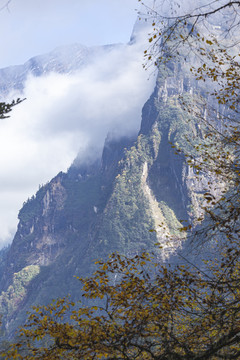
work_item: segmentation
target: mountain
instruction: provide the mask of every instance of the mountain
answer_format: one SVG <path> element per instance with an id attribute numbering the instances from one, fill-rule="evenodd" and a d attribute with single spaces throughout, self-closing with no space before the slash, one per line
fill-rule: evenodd
<path id="1" fill-rule="evenodd" d="M 22 65 L 12 66 L 0 69 L 0 88 L 1 98 L 5 97 L 12 91 L 23 91 L 25 82 L 30 75 L 37 77 L 45 75 L 51 72 L 54 72 L 62 74 L 71 74 L 89 65 L 98 57 L 124 45 L 118 44 L 93 47 L 88 47 L 75 43 L 77 44 L 68 45 L 57 48 L 51 52 L 43 55 L 35 56 Z"/>
<path id="2" fill-rule="evenodd" d="M 112 44 L 100 46 L 95 46 L 89 47 L 76 43 L 69 45 L 61 46 L 46 54 L 36 56 L 28 60 L 28 61 L 21 65 L 12 66 L 0 69 L 0 94 L 3 99 L 11 92 L 15 90 L 21 92 L 24 88 L 25 83 L 28 77 L 32 75 L 35 77 L 40 77 L 53 72 L 60 74 L 73 74 L 77 71 L 82 69 L 87 66 L 91 65 L 98 58 L 100 58 L 107 54 L 120 49 L 126 47 L 126 44 Z M 127 45 L 140 44 L 144 42 L 146 44 L 148 36 L 148 32 L 151 30 L 150 22 L 137 20 L 134 25 L 130 40 Z"/>
<path id="3" fill-rule="evenodd" d="M 144 249 L 158 251 L 159 261 L 174 261 L 175 253 L 184 246 L 186 232 L 180 230 L 183 219 L 193 225 L 200 212 L 200 199 L 208 179 L 195 174 L 184 158 L 175 154 L 175 148 L 179 147 L 189 153 L 194 151 L 191 145 L 195 137 L 201 130 L 197 122 L 182 110 L 181 101 L 189 101 L 201 91 L 198 84 L 187 74 L 184 63 L 170 63 L 166 66 L 162 66 L 159 70 L 154 91 L 143 107 L 141 127 L 137 137 L 107 137 L 101 157 L 85 164 L 74 162 L 66 173 L 60 172 L 25 203 L 19 213 L 19 224 L 11 246 L 0 254 L 0 292 L 0 311 L 3 315 L 3 322 L 7 336 L 13 336 L 15 329 L 26 320 L 26 313 L 32 305 L 45 304 L 57 297 L 70 294 L 74 300 L 81 298 L 81 288 L 74 276 L 86 276 L 95 269 L 94 261 L 114 251 L 129 255 L 135 254 Z M 51 68 L 60 71 L 69 72 L 85 63 L 87 57 L 94 55 L 86 52 L 85 47 L 72 47 L 74 62 L 60 68 L 69 55 L 60 51 L 59 61 L 51 63 L 51 56 L 34 58 L 24 65 L 40 75 Z M 8 84 L 5 80 L 5 88 L 13 87 L 22 88 L 25 71 L 21 77 L 11 77 L 10 72 L 17 73 L 17 68 L 8 69 Z M 161 248 L 156 248 L 155 243 L 160 243 Z"/>

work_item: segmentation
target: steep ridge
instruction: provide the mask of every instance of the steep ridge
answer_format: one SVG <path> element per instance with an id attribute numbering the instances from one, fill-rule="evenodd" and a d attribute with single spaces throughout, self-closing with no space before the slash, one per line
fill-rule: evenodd
<path id="1" fill-rule="evenodd" d="M 112 185 L 118 163 L 122 156 L 124 148 L 128 147 L 132 139 L 123 138 L 115 142 L 107 139 L 105 145 L 101 162 L 97 159 L 94 163 L 83 165 L 78 168 L 73 165 L 67 173 L 60 173 L 46 185 L 40 188 L 36 195 L 26 202 L 19 213 L 19 225 L 11 246 L 2 261 L 1 294 L 0 298 L 1 310 L 5 318 L 5 326 L 11 333 L 25 318 L 26 312 L 33 303 L 47 303 L 53 298 L 71 293 L 75 297 L 79 296 L 78 284 L 73 275 L 88 274 L 93 265 L 93 259 L 98 256 L 92 251 L 95 231 L 96 226 L 100 223 L 100 218 L 112 189 Z"/>

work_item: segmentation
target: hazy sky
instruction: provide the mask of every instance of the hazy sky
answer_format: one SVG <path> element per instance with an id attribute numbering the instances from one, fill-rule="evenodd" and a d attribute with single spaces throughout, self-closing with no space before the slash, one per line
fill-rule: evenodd
<path id="1" fill-rule="evenodd" d="M 7 8 L 0 11 L 1 45 L 0 67 L 23 63 L 32 57 L 52 50 L 58 46 L 77 42 L 89 46 L 121 42 L 125 45 L 115 47 L 111 53 L 97 57 L 95 62 L 73 75 L 60 75 L 55 73 L 39 78 L 29 78 L 26 83 L 23 96 L 28 99 L 14 109 L 10 118 L 0 122 L 0 247 L 11 240 L 16 230 L 18 212 L 25 200 L 36 193 L 39 185 L 47 182 L 60 171 L 66 171 L 78 153 L 83 160 L 89 148 L 94 147 L 100 153 L 106 136 L 109 131 L 115 131 L 122 134 L 136 133 L 140 127 L 142 107 L 154 88 L 154 77 L 142 69 L 143 53 L 147 43 L 147 32 L 140 33 L 137 44 L 132 45 L 128 44 L 137 15 L 135 9 L 138 5 L 138 0 L 12 0 Z M 9 99 L 16 98 L 17 94 L 11 94 Z M 0 6 L 5 5 L 4 1 L 0 0 Z"/>
<path id="2" fill-rule="evenodd" d="M 77 42 L 87 45 L 100 45 L 121 42 L 126 43 L 129 39 L 132 27 L 137 15 L 135 9 L 139 7 L 138 0 L 11 0 L 7 8 L 3 9 L 0 13 L 0 27 L 1 31 L 0 44 L 1 48 L 0 67 L 22 63 L 32 56 L 50 51 L 57 46 Z M 7 3 L 7 0 L 0 0 L 0 7 Z"/>

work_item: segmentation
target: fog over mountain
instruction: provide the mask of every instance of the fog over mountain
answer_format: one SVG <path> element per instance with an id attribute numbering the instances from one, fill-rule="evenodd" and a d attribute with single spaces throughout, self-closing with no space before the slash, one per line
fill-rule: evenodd
<path id="1" fill-rule="evenodd" d="M 1 203 L 0 216 L 0 246 L 10 241 L 12 236 L 16 229 L 18 211 L 25 200 L 37 191 L 38 185 L 46 182 L 58 172 L 67 170 L 77 155 L 80 162 L 85 158 L 100 156 L 105 137 L 110 132 L 120 135 L 135 133 L 139 130 L 142 104 L 146 101 L 154 87 L 154 77 L 142 69 L 143 51 L 147 45 L 148 24 L 138 24 L 134 29 L 133 35 L 130 43 L 101 47 L 87 48 L 76 44 L 71 46 L 59 48 L 52 52 L 32 59 L 22 66 L 7 68 L 0 71 L 1 85 L 8 94 L 3 100 L 10 100 L 19 97 L 27 99 L 16 107 L 12 113 L 10 118 L 0 123 L 0 152 L 5 155 L 0 156 L 0 199 Z M 76 52 L 80 58 L 76 59 Z"/>

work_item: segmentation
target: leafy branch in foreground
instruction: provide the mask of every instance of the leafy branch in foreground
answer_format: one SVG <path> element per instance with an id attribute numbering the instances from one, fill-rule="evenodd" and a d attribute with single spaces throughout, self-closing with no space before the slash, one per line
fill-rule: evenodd
<path id="1" fill-rule="evenodd" d="M 22 99 L 18 98 L 17 100 L 14 100 L 10 103 L 0 102 L 0 119 L 4 119 L 10 117 L 8 114 L 11 112 L 13 107 L 19 104 L 26 99 Z"/>
<path id="2" fill-rule="evenodd" d="M 65 299 L 60 299 L 48 306 L 35 307 L 26 324 L 21 330 L 21 341 L 13 345 L 5 357 L 7 359 L 134 359 L 179 359 L 183 360 L 224 359 L 237 359 L 240 355 L 240 325 L 239 286 L 240 276 L 239 249 L 232 244 L 224 250 L 220 259 L 206 263 L 203 270 L 193 267 L 178 266 L 173 268 L 160 265 L 157 258 L 146 253 L 129 258 L 113 253 L 107 262 L 99 262 L 99 267 L 93 276 L 80 280 L 83 284 L 83 296 L 92 302 L 92 306 L 80 306 Z M 67 313 L 71 318 L 70 322 L 65 320 Z"/>
<path id="3" fill-rule="evenodd" d="M 145 13 L 139 13 L 139 17 L 147 19 L 152 22 L 152 31 L 149 38 L 149 49 L 145 51 L 146 62 L 145 67 L 148 67 L 152 60 L 157 67 L 161 62 L 165 62 L 169 59 L 174 58 L 181 53 L 181 48 L 184 48 L 184 55 L 186 59 L 191 53 L 196 55 L 201 63 L 202 61 L 203 51 L 208 53 L 208 46 L 213 44 L 214 37 L 228 50 L 236 47 L 239 42 L 238 36 L 239 32 L 239 22 L 240 12 L 239 14 L 240 1 L 232 1 L 228 0 L 218 1 L 210 1 L 198 6 L 198 2 L 192 4 L 186 8 L 184 3 L 178 1 L 164 0 L 155 0 L 153 8 L 146 4 L 144 0 L 137 0 L 142 4 L 145 9 Z M 202 39 L 202 46 L 199 46 L 199 39 Z"/>

